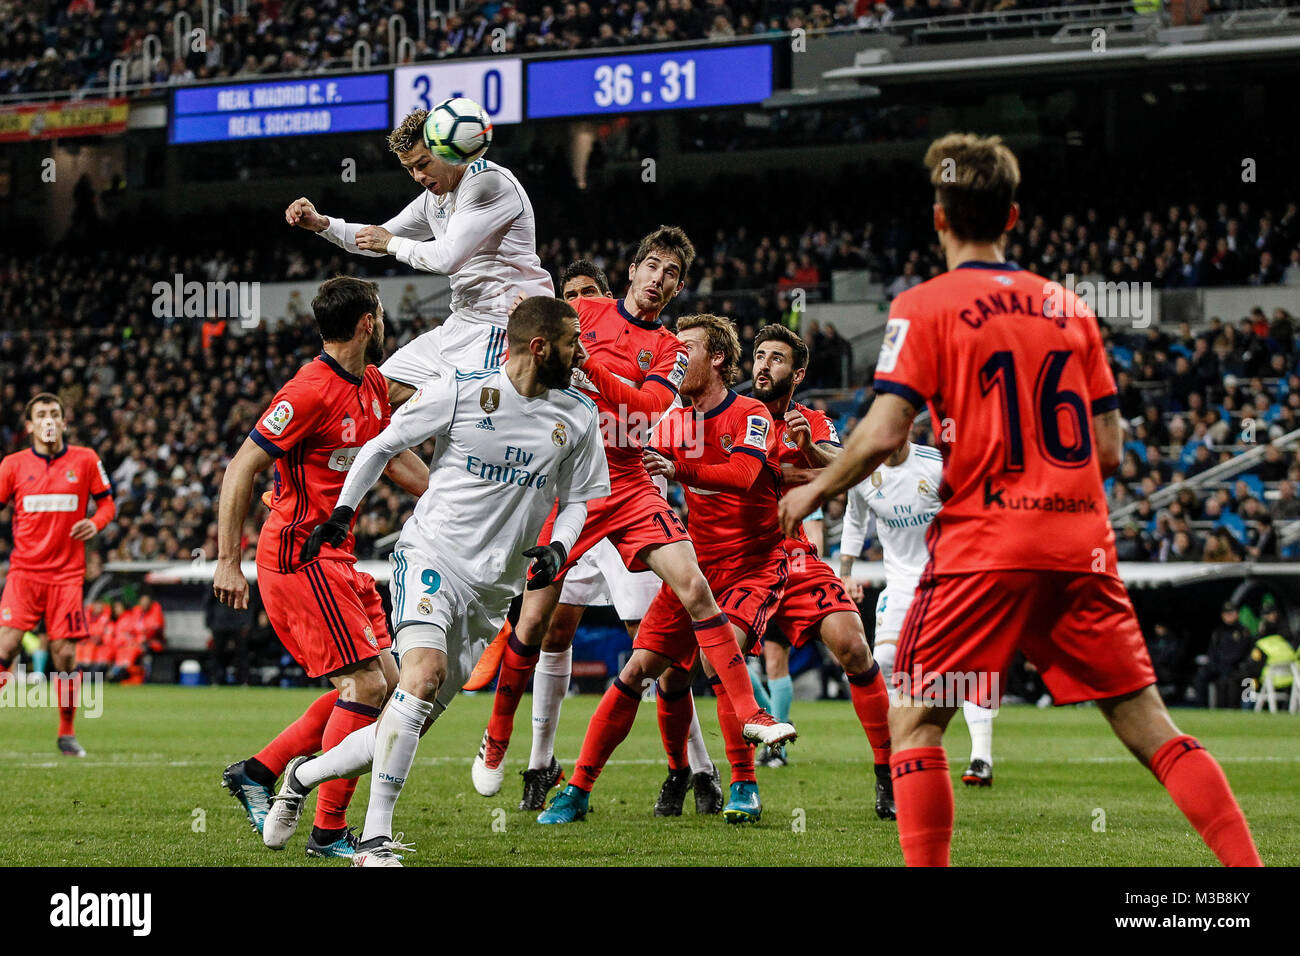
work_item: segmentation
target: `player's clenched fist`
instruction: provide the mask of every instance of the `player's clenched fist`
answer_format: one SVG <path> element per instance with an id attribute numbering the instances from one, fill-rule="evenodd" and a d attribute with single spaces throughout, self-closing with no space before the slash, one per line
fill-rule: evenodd
<path id="1" fill-rule="evenodd" d="M 561 542 L 553 542 L 545 546 L 534 546 L 522 552 L 523 556 L 533 559 L 529 569 L 529 577 L 526 590 L 538 590 L 551 584 L 567 559 L 567 550 Z"/>
<path id="2" fill-rule="evenodd" d="M 812 444 L 811 427 L 806 417 L 799 411 L 792 407 L 786 412 L 784 417 L 787 424 L 787 432 L 790 437 L 801 450 L 807 450 Z"/>
<path id="3" fill-rule="evenodd" d="M 389 243 L 394 237 L 392 233 L 382 227 L 372 225 L 363 227 L 357 231 L 355 241 L 358 248 L 362 250 L 383 253 L 387 253 Z"/>
<path id="4" fill-rule="evenodd" d="M 302 197 L 290 204 L 285 213 L 287 223 L 292 226 L 297 226 L 315 232 L 320 232 L 329 227 L 328 219 L 318 213 L 309 199 Z"/>
<path id="5" fill-rule="evenodd" d="M 354 509 L 346 506 L 335 507 L 329 519 L 314 528 L 302 547 L 300 554 L 300 561 L 306 563 L 315 559 L 319 554 L 323 545 L 327 543 L 335 547 L 340 547 L 349 535 Z"/>

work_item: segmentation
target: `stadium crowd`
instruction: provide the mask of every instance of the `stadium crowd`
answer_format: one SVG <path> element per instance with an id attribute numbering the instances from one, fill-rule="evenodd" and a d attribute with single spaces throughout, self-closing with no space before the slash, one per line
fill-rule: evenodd
<path id="1" fill-rule="evenodd" d="M 351 68 L 354 44 L 361 40 L 371 44 L 371 64 L 378 67 L 395 61 L 389 18 L 399 16 L 415 46 L 415 62 L 487 54 L 579 50 L 690 40 L 725 40 L 794 30 L 877 29 L 905 21 L 959 14 L 1067 5 L 1060 0 L 738 0 L 530 0 L 471 4 L 441 20 L 430 15 L 422 40 L 415 0 L 390 0 L 352 5 L 330 0 L 248 2 L 244 15 L 227 13 L 203 43 L 174 48 L 173 21 L 178 12 L 190 13 L 193 26 L 202 26 L 199 3 L 188 0 L 5 0 L 0 7 L 7 30 L 0 34 L 0 93 L 101 91 L 107 88 L 109 65 L 115 58 L 128 57 L 127 83 L 167 85 L 219 78 Z M 151 68 L 144 60 L 144 38 L 158 36 L 162 52 Z"/>
<path id="2" fill-rule="evenodd" d="M 290 323 L 243 333 L 217 320 L 155 318 L 152 284 L 176 275 L 213 281 L 319 279 L 341 272 L 392 272 L 394 261 L 351 257 L 322 242 L 286 243 L 254 232 L 238 257 L 208 243 L 200 252 L 123 240 L 95 241 L 99 213 L 86 209 L 68 242 L 51 252 L 12 257 L 0 266 L 0 450 L 7 453 L 25 445 L 20 412 L 27 397 L 43 388 L 57 391 L 67 404 L 72 441 L 96 448 L 111 472 L 121 516 L 96 543 L 107 559 L 186 559 L 215 553 L 213 507 L 224 466 L 278 386 L 318 348 L 301 330 L 309 319 L 305 303 Z M 1300 411 L 1300 352 L 1293 315 L 1279 309 L 1169 332 L 1112 323 L 1104 332 L 1120 389 L 1121 411 L 1133 425 L 1125 462 L 1108 487 L 1114 507 L 1136 502 L 1135 512 L 1118 527 L 1121 557 L 1131 560 L 1233 560 L 1282 554 L 1276 522 L 1300 517 L 1300 468 L 1291 452 L 1271 448 L 1249 473 L 1154 508 L 1147 499 L 1157 490 L 1296 427 Z M 1192 204 L 1105 221 L 1091 210 L 1053 220 L 1034 215 L 1009 237 L 1007 257 L 1047 277 L 1088 276 L 1155 282 L 1173 260 L 1190 261 L 1192 280 L 1204 284 L 1256 282 L 1300 285 L 1300 217 L 1293 202 L 1276 211 L 1219 203 L 1203 212 Z M 697 239 L 698 258 L 672 312 L 711 311 L 735 317 L 745 343 L 767 321 L 798 325 L 795 289 L 812 301 L 827 294 L 833 270 L 866 268 L 894 294 L 940 269 L 936 248 L 916 245 L 893 221 L 855 231 L 833 222 L 769 236 L 739 226 Z M 813 356 L 806 387 L 840 389 L 857 386 L 852 346 L 829 324 L 807 329 Z M 579 255 L 605 268 L 618 295 L 626 281 L 629 246 L 613 239 L 597 243 L 544 237 L 538 252 L 554 273 Z M 411 503 L 382 483 L 358 526 L 360 554 L 372 554 L 373 541 L 399 528 Z M 389 348 L 394 349 L 441 318 L 411 296 L 390 304 Z M 829 405 L 845 434 L 870 400 L 869 388 Z M 840 504 L 827 509 L 828 543 L 837 542 Z M 255 511 L 246 530 L 251 549 L 260 515 Z M 0 526 L 0 563 L 7 555 L 6 527 Z"/>

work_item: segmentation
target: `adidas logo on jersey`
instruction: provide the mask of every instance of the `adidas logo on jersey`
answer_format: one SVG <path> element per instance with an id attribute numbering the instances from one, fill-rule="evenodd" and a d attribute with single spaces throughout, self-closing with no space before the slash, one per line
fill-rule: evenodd
<path id="1" fill-rule="evenodd" d="M 477 428 L 487 430 L 495 430 L 495 428 L 490 417 L 486 417 L 478 422 L 476 426 Z"/>

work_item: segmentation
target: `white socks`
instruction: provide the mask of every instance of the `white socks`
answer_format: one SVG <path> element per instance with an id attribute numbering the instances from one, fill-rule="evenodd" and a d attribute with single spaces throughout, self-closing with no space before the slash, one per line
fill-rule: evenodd
<path id="1" fill-rule="evenodd" d="M 992 725 L 994 717 L 994 711 L 979 706 L 968 700 L 963 703 L 963 713 L 971 738 L 971 760 L 982 760 L 992 766 L 991 746 L 992 742 Z"/>
<path id="2" fill-rule="evenodd" d="M 704 742 L 698 718 L 697 711 L 693 716 L 687 744 L 688 761 L 692 774 L 703 772 L 710 772 L 714 766 Z M 692 693 L 692 705 L 694 711 L 694 702 Z"/>
<path id="3" fill-rule="evenodd" d="M 877 644 L 873 651 L 874 661 L 879 665 L 882 678 L 885 680 L 887 688 L 893 671 L 897 645 L 893 642 Z"/>
<path id="4" fill-rule="evenodd" d="M 569 687 L 572 667 L 572 647 L 561 652 L 540 651 L 533 678 L 532 719 L 532 746 L 528 769 L 543 769 L 549 767 L 554 753 L 554 744 L 562 703 Z"/>
<path id="5" fill-rule="evenodd" d="M 299 782 L 313 788 L 328 780 L 357 777 L 369 771 L 374 753 L 377 721 L 350 733 L 334 747 L 318 756 L 301 764 L 294 776 Z"/>
<path id="6" fill-rule="evenodd" d="M 362 841 L 382 836 L 391 837 L 393 810 L 414 760 L 421 729 L 434 710 L 434 705 L 398 688 L 393 694 L 391 701 L 377 725 L 369 802 Z"/>

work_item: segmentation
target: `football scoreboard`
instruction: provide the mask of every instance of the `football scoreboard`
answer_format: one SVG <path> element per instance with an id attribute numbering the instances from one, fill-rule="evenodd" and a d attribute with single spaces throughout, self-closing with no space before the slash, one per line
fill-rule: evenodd
<path id="1" fill-rule="evenodd" d="M 389 77 L 388 73 L 361 75 L 341 75 L 335 78 L 312 76 L 296 80 L 187 87 L 174 90 L 169 120 L 169 142 L 173 144 L 238 140 L 379 130 L 389 128 Z"/>
<path id="2" fill-rule="evenodd" d="M 309 76 L 281 80 L 180 87 L 172 92 L 168 123 L 170 144 L 199 143 L 388 130 L 415 108 L 429 109 L 447 98 L 465 96 L 479 103 L 496 126 L 529 120 L 757 104 L 771 96 L 774 85 L 774 47 L 768 43 L 745 43 L 729 46 L 680 48 L 663 52 L 529 59 L 507 56 L 411 64 L 386 72 Z"/>
<path id="3" fill-rule="evenodd" d="M 709 48 L 678 49 L 672 52 L 533 61 L 528 64 L 528 114 L 529 119 L 715 107 L 757 103 L 771 96 L 773 84 L 773 49 L 770 43 Z"/>

